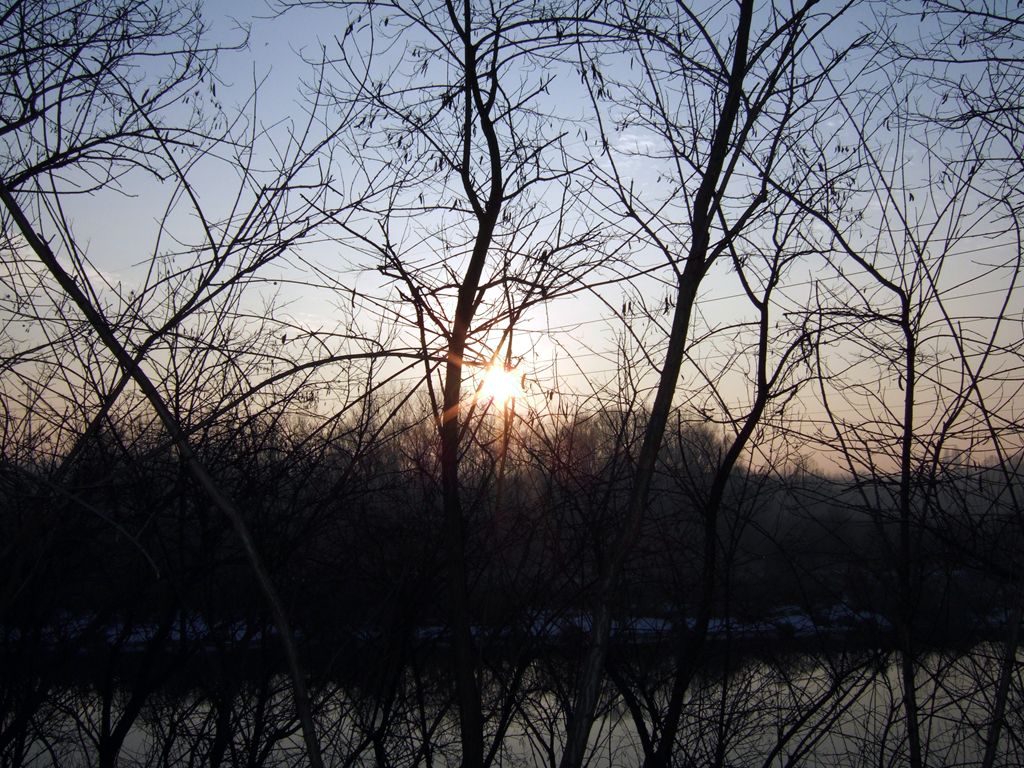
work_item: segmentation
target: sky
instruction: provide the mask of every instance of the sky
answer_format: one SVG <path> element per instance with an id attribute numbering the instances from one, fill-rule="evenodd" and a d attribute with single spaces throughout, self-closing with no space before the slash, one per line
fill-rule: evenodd
<path id="1" fill-rule="evenodd" d="M 621 381 L 623 353 L 635 361 L 640 398 L 648 395 L 660 362 L 661 348 L 670 313 L 655 311 L 643 319 L 637 311 L 642 301 L 655 308 L 672 292 L 667 271 L 657 279 L 638 280 L 624 295 L 620 286 L 604 286 L 553 302 L 523 318 L 514 337 L 529 395 L 545 402 L 550 393 L 589 392 Z M 248 37 L 247 47 L 221 52 L 215 94 L 229 112 L 242 108 L 260 137 L 254 146 L 255 167 L 269 167 L 287 144 L 288 134 L 306 125 L 309 85 L 324 44 L 331 53 L 346 33 L 342 11 L 298 9 L 276 17 L 258 3 L 210 0 L 203 5 L 211 39 L 230 47 Z M 287 338 L 298 338 L 301 327 L 313 332 L 358 325 L 370 336 L 378 319 L 350 302 L 353 291 L 375 296 L 379 311 L 398 307 L 398 292 L 374 268 L 373 258 L 334 238 L 336 227 L 325 238 L 309 237 L 303 247 L 263 269 L 243 308 L 256 316 L 273 300 L 274 316 Z M 173 239 L 156 237 L 169 202 L 178 199 L 169 219 L 169 232 L 189 241 L 199 230 L 173 185 L 134 173 L 119 191 L 75 198 L 68 206 L 97 276 L 122 291 L 142 279 L 151 257 L 180 249 Z M 734 326 L 753 314 L 734 270 L 726 263 L 715 266 L 701 287 L 693 338 L 709 337 L 694 346 L 691 357 L 723 376 L 720 390 L 709 387 L 692 361 L 685 366 L 677 402 L 720 419 L 723 405 L 742 405 L 751 399 L 750 364 L 730 347 Z M 960 296 L 953 304 L 964 318 L 985 317 L 992 326 L 992 303 L 1000 297 L 1011 269 L 990 270 L 987 265 L 1012 259 L 1020 249 L 1003 237 L 972 236 L 951 252 L 942 277 Z M 659 161 L 635 154 L 635 148 L 656 149 L 649 132 L 634 125 L 610 132 L 619 157 L 619 170 L 632 176 L 638 193 L 657 199 L 667 187 Z M 225 216 L 242 182 L 229 156 L 198 163 L 189 176 L 210 219 Z M 804 308 L 821 281 L 833 273 L 830 264 L 812 255 L 793 264 L 776 317 L 783 320 Z M 903 161 L 901 183 L 918 190 L 919 200 L 901 205 L 927 219 L 935 216 L 920 185 L 931 177 L 914 142 Z M 576 72 L 556 71 L 549 104 L 581 116 L 590 108 Z M 836 408 L 855 418 L 899 398 L 899 378 L 891 376 L 875 383 L 887 391 L 877 395 L 874 407 L 852 390 L 842 393 L 848 402 Z M 885 202 L 865 196 L 863 211 L 861 245 L 870 249 L 881 241 L 872 235 L 885 209 Z M 1019 297 L 1006 308 L 1000 338 L 1014 356 L 1022 319 Z M 339 186 L 354 189 L 360 182 L 359 172 L 339 156 L 329 173 Z M 585 144 L 597 143 L 597 133 L 585 125 L 565 137 L 569 152 L 583 156 Z M 856 18 L 832 33 L 829 42 L 834 47 L 865 28 L 865 20 Z M 831 361 L 836 369 L 851 363 L 855 352 L 835 340 Z M 577 190 L 599 216 L 610 199 L 593 190 Z M 664 258 L 648 248 L 630 253 L 633 266 L 659 263 Z M 820 403 L 809 393 L 800 405 L 809 420 L 821 418 Z M 625 58 L 610 61 L 609 80 L 631 77 Z M 820 130 L 842 130 L 838 138 L 850 145 L 850 122 L 828 121 Z M 406 254 L 412 259 L 427 258 L 436 242 L 428 239 Z M 888 125 L 873 115 L 870 139 L 884 141 Z M 345 45 L 369 44 L 368 32 L 356 29 Z M 400 336 L 385 342 L 403 349 L 416 341 Z M 996 382 L 1012 405 L 1017 396 L 1008 383 Z M 400 387 L 415 381 L 415 374 L 405 372 L 394 383 Z M 303 353 L 295 340 L 281 344 L 293 355 Z M 929 315 L 939 336 L 943 318 Z M 858 284 L 847 266 L 848 288 Z M 318 275 L 308 273 L 310 263 L 319 267 Z M 596 269 L 590 279 L 609 276 Z M 428 236 L 432 218 L 421 225 Z M 827 145 L 834 137 L 816 137 Z"/>

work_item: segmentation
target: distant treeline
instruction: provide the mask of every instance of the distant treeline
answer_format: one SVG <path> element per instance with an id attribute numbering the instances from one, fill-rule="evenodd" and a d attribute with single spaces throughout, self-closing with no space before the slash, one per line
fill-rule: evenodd
<path id="1" fill-rule="evenodd" d="M 213 508 L 158 430 L 133 420 L 113 418 L 63 465 L 36 461 L 30 451 L 0 464 L 4 654 L 19 656 L 38 648 L 134 645 L 158 633 L 163 644 L 244 645 L 263 638 L 270 623 L 237 539 L 225 517 Z M 293 618 L 296 632 L 317 659 L 340 642 L 378 637 L 443 640 L 446 624 L 436 450 L 430 421 L 408 408 L 393 419 L 315 430 L 285 413 L 223 423 L 195 436 L 202 459 L 239 506 Z M 614 602 L 617 627 L 648 621 L 645 637 L 684 634 L 703 624 L 712 638 L 730 625 L 789 624 L 795 631 L 812 618 L 823 629 L 860 619 L 884 632 L 895 623 L 892 541 L 897 520 L 887 503 L 898 483 L 882 473 L 870 488 L 800 468 L 734 470 L 717 520 L 710 522 L 704 505 L 723 443 L 713 428 L 680 411 L 660 460 L 642 535 L 628 557 L 628 575 Z M 508 432 L 499 416 L 483 414 L 463 456 L 471 609 L 481 648 L 542 645 L 585 625 L 591 593 L 631 481 L 642 413 L 606 410 L 564 418 L 516 420 Z M 1005 474 L 981 468 L 931 483 L 917 512 L 912 562 L 915 634 L 937 647 L 979 637 L 1002 625 L 1013 601 L 1008 573 L 1022 528 L 1001 503 L 1008 494 Z M 635 635 L 620 630 L 617 643 Z"/>

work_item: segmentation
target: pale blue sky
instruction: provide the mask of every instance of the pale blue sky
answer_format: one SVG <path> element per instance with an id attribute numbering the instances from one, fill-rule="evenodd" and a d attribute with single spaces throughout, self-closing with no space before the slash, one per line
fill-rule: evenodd
<path id="1" fill-rule="evenodd" d="M 236 22 L 251 29 L 247 49 L 222 53 L 217 96 L 229 112 L 248 101 L 256 82 L 255 120 L 266 133 L 256 146 L 261 163 L 275 145 L 282 147 L 289 130 L 303 124 L 306 116 L 302 82 L 308 82 L 314 71 L 301 57 L 318 58 L 321 43 L 332 46 L 345 29 L 341 10 L 298 10 L 273 18 L 260 3 L 208 0 L 203 9 L 214 40 L 230 45 L 241 38 Z M 552 362 L 557 358 L 560 389 L 582 387 L 586 378 L 614 381 L 617 370 L 615 343 L 624 326 L 614 314 L 623 301 L 616 287 L 601 290 L 611 308 L 588 296 L 555 303 L 526 317 L 520 329 L 516 351 L 532 350 L 524 365 L 540 391 L 554 387 Z M 98 269 L 114 284 L 131 285 L 155 250 L 161 253 L 174 247 L 170 241 L 156 242 L 157 225 L 173 188 L 136 173 L 125 180 L 124 195 L 111 192 L 76 199 L 71 206 L 77 229 Z M 271 291 L 278 291 L 280 321 L 314 329 L 331 327 L 340 317 L 335 305 L 346 301 L 347 296 L 286 281 L 292 277 L 302 282 L 309 278 L 283 262 L 264 271 L 267 281 L 279 280 L 252 292 L 252 309 L 257 310 Z M 714 327 L 724 327 L 750 315 L 750 309 L 731 270 L 724 264 L 715 267 L 704 286 L 694 336 Z M 376 272 L 356 269 L 368 261 L 332 241 L 307 245 L 304 255 L 345 286 L 389 299 Z M 203 163 L 190 177 L 212 219 L 224 214 L 237 191 L 238 179 L 227 162 Z M 1007 258 L 1003 243 L 973 239 L 966 245 L 971 251 L 951 258 L 945 278 L 954 285 L 983 272 L 991 248 L 993 261 Z M 985 302 L 997 297 L 1004 271 L 957 288 L 965 297 L 955 302 L 966 317 L 986 313 Z M 811 258 L 793 268 L 788 301 L 779 310 L 797 310 L 823 271 L 822 261 Z M 620 168 L 634 177 L 638 190 L 658 190 L 660 170 L 648 158 L 622 158 Z M 555 96 L 562 107 L 585 109 L 585 95 L 568 74 L 559 81 Z M 679 400 L 693 399 L 694 406 L 708 406 L 708 391 L 689 368 L 684 374 Z M 715 357 L 728 358 L 714 337 L 693 351 L 696 356 L 712 365 Z M 630 128 L 614 137 L 622 148 L 650 140 L 641 129 Z M 194 220 L 181 212 L 170 230 L 194 240 Z M 737 402 L 749 398 L 749 387 L 736 372 L 729 375 Z M 641 291 L 654 306 L 669 289 L 653 282 Z M 863 31 L 863 23 L 853 19 L 836 33 L 850 37 Z M 865 227 L 870 230 L 877 207 L 865 206 Z M 354 172 L 340 164 L 334 169 L 339 178 Z M 872 139 L 884 140 L 884 129 L 874 125 Z M 1021 306 L 1018 298 L 1012 308 L 1019 326 Z M 581 147 L 583 137 L 569 136 L 568 141 Z M 656 350 L 649 363 L 660 366 L 660 354 Z M 640 257 L 657 262 L 656 254 Z M 663 329 L 669 317 L 659 316 Z M 1013 334 L 1011 322 L 1003 332 Z"/>

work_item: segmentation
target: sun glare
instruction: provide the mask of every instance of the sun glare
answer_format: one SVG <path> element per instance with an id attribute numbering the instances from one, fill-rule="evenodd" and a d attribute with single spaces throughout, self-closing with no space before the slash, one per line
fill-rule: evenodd
<path id="1" fill-rule="evenodd" d="M 521 381 L 521 376 L 513 369 L 507 369 L 499 365 L 488 367 L 484 374 L 483 383 L 477 397 L 482 400 L 490 400 L 499 405 L 504 405 L 524 394 Z"/>

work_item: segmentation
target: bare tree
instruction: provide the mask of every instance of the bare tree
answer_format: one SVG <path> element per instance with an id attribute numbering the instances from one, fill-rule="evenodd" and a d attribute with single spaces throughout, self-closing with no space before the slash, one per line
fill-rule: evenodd
<path id="1" fill-rule="evenodd" d="M 1001 393 L 1017 345 L 1004 342 L 1004 328 L 1020 290 L 1020 250 L 1011 205 L 979 185 L 979 171 L 1017 173 L 989 154 L 1000 139 L 997 131 L 951 133 L 915 116 L 929 100 L 911 96 L 924 81 L 911 72 L 896 71 L 875 90 L 876 99 L 843 99 L 852 148 L 863 161 L 854 172 L 856 214 L 846 217 L 801 201 L 826 228 L 840 282 L 819 292 L 818 301 L 824 324 L 819 355 L 820 398 L 827 417 L 826 441 L 840 449 L 837 456 L 852 479 L 859 508 L 871 517 L 891 575 L 892 615 L 900 648 L 901 700 L 909 765 L 922 766 L 931 758 L 922 731 L 933 714 L 921 708 L 923 663 L 920 648 L 928 619 L 921 606 L 936 575 L 925 554 L 932 536 L 948 537 L 946 513 L 964 471 L 977 471 L 989 451 L 1007 471 L 1005 489 L 1013 500 L 1013 470 L 1005 464 L 1020 438 L 1001 414 L 1008 402 Z M 995 238 L 994 253 L 968 266 L 963 263 L 982 238 Z M 968 308 L 971 294 L 992 295 L 992 310 Z M 979 513 L 977 502 L 969 502 L 955 513 L 969 519 Z M 988 739 L 989 762 L 995 745 Z"/>
<path id="2" fill-rule="evenodd" d="M 347 22 L 338 50 L 324 54 L 325 92 L 345 109 L 359 110 L 350 139 L 356 164 L 375 190 L 345 226 L 346 240 L 362 249 L 401 305 L 380 304 L 416 338 L 423 353 L 425 386 L 436 414 L 440 448 L 440 486 L 445 533 L 446 589 L 455 654 L 453 663 L 465 766 L 480 766 L 492 760 L 503 729 L 499 724 L 494 745 L 486 751 L 477 654 L 471 630 L 471 564 L 467 558 L 467 522 L 477 510 L 467 510 L 460 466 L 473 406 L 464 393 L 469 375 L 496 362 L 514 368 L 516 329 L 528 314 L 577 286 L 578 276 L 598 263 L 601 246 L 583 218 L 571 215 L 578 181 L 572 174 L 585 160 L 572 163 L 564 139 L 571 125 L 551 93 L 570 39 L 580 43 L 602 27 L 602 6 L 570 3 L 542 8 L 524 2 L 485 6 L 467 1 L 426 7 L 411 3 L 281 3 L 286 6 L 349 6 Z M 586 247 L 598 252 L 581 258 Z"/>
<path id="3" fill-rule="evenodd" d="M 170 360 L 171 370 L 195 349 L 181 343 L 203 324 L 188 326 L 205 312 L 211 332 L 204 354 L 220 358 L 224 370 L 243 371 L 220 411 L 322 361 L 274 362 L 264 380 L 252 383 L 243 367 L 255 357 L 266 356 L 265 335 L 242 333 L 241 348 L 217 348 L 229 326 L 244 322 L 239 293 L 259 271 L 301 240 L 320 222 L 322 207 L 300 193 L 312 179 L 314 187 L 326 188 L 323 177 L 306 177 L 306 167 L 325 147 L 300 126 L 278 147 L 280 163 L 261 178 L 253 160 L 257 147 L 256 124 L 225 118 L 217 99 L 212 66 L 217 49 L 205 46 L 199 10 L 185 3 L 143 4 L 130 8 L 104 1 L 69 4 L 13 2 L 0 15 L 6 33 L 3 53 L 4 165 L 0 193 L 6 212 L 6 241 L 20 270 L 27 251 L 42 265 L 42 277 L 29 270 L 7 272 L 13 290 L 50 283 L 44 289 L 57 297 L 50 308 L 32 304 L 32 294 L 11 299 L 15 314 L 57 329 L 54 342 L 28 343 L 9 358 L 10 368 L 28 367 L 48 354 L 57 385 L 28 405 L 29 412 L 61 393 L 59 384 L 71 384 L 71 402 L 82 389 L 77 382 L 96 382 L 84 432 L 68 448 L 59 446 L 65 468 L 72 464 L 76 449 L 86 444 L 130 382 L 148 401 L 191 474 L 232 523 L 275 620 L 287 656 L 309 757 L 315 766 L 321 763 L 302 670 L 289 620 L 244 519 L 198 457 L 183 423 L 181 399 L 198 393 L 161 391 L 153 359 Z M 133 175 L 147 174 L 174 181 L 167 212 L 157 232 L 146 275 L 128 296 L 98 280 L 85 245 L 77 236 L 72 201 L 77 194 L 116 193 Z M 238 193 L 226 214 L 207 212 L 192 179 L 204 163 L 215 161 L 214 148 L 237 148 Z M 189 206 L 199 222 L 197 247 L 167 259 L 160 246 L 179 203 Z M 59 356 L 63 346 L 75 345 L 84 332 L 95 341 L 81 368 Z M 33 520 L 21 534 L 31 537 L 46 518 Z M 6 411 L 27 415 L 15 404 Z M 63 443 L 59 422 L 54 436 Z"/>
<path id="4" fill-rule="evenodd" d="M 847 10 L 819 14 L 812 2 L 786 12 L 772 7 L 764 17 L 755 15 L 753 4 L 744 2 L 727 21 L 686 6 L 666 7 L 653 4 L 629 12 L 626 21 L 638 40 L 633 56 L 641 72 L 625 110 L 604 117 L 602 134 L 610 166 L 606 179 L 616 204 L 667 264 L 672 274 L 672 317 L 662 366 L 658 366 L 657 390 L 645 434 L 618 548 L 610 556 L 601 573 L 589 656 L 581 674 L 562 765 L 580 766 L 600 686 L 610 627 L 610 594 L 621 578 L 625 558 L 642 527 L 655 466 L 686 352 L 700 290 L 714 264 L 739 252 L 737 245 L 758 223 L 769 198 L 769 178 L 800 172 L 799 139 L 821 106 L 817 97 L 822 76 L 842 61 L 846 49 L 826 50 L 821 38 Z M 654 156 L 666 159 L 661 178 L 669 180 L 669 196 L 636 189 L 618 168 L 613 151 L 615 133 L 636 124 L 655 141 Z M 762 386 L 746 425 L 739 429 L 736 447 L 722 467 L 722 485 L 756 425 L 768 393 Z M 616 85 L 606 81 L 598 62 L 583 62 L 596 98 Z M 668 758 L 671 738 L 660 756 Z M 768 383 L 763 366 L 758 381 Z"/>
<path id="5" fill-rule="evenodd" d="M 1006 4 L 908 3 L 872 16 L 866 3 L 537 3 L 278 1 L 276 10 L 330 20 L 302 88 L 301 119 L 264 127 L 254 98 L 228 109 L 197 6 L 9 1 L 0 11 L 0 198 L 4 221 L 0 273 L 0 492 L 10 503 L 0 550 L 0 614 L 33 630 L 3 636 L 11 648 L 39 648 L 53 625 L 58 649 L 96 643 L 111 672 L 94 695 L 55 685 L 56 673 L 26 669 L 24 694 L 3 690 L 0 753 L 18 764 L 47 749 L 55 762 L 94 751 L 105 766 L 127 758 L 127 733 L 137 728 L 146 761 L 169 765 L 185 754 L 216 764 L 298 758 L 292 739 L 301 729 L 309 762 L 351 765 L 453 761 L 480 768 L 513 756 L 576 768 L 590 761 L 799 763 L 829 746 L 855 764 L 905 759 L 913 767 L 960 758 L 944 733 L 993 766 L 1019 712 L 1020 424 L 1020 120 L 1019 14 Z M 835 651 L 849 636 L 830 624 L 801 637 L 801 664 L 748 654 L 739 630 L 742 611 L 772 611 L 793 593 L 826 616 L 855 602 L 854 589 L 895 627 L 893 655 Z M 136 584 L 65 627 L 53 618 L 94 548 L 49 569 L 77 530 L 117 543 L 104 565 Z M 1004 632 L 1002 647 L 930 654 L 942 611 L 984 590 L 1001 594 L 979 609 L 978 632 Z M 138 194 L 162 206 L 152 225 L 104 219 L 139 267 L 113 277 L 91 212 Z M 182 700 L 165 700 L 156 689 L 199 644 L 213 667 Z M 524 360 L 551 342 L 589 390 L 571 393 L 564 367 L 531 372 Z M 615 371 L 595 371 L 579 330 L 602 327 Z M 501 403 L 481 388 L 496 369 L 530 392 Z M 807 582 L 816 566 L 852 542 L 870 562 L 827 563 L 821 584 Z M 764 636 L 772 647 L 803 626 L 789 607 Z M 229 669 L 239 648 L 261 661 L 250 687 Z M 277 681 L 274 631 L 283 643 L 295 706 Z M 255 573 L 263 603 L 223 606 Z M 303 318 L 304 302 L 328 295 L 334 320 Z M 114 671 L 130 652 L 142 671 L 133 685 L 118 683 Z M 309 691 L 300 645 L 327 671 Z M 798 538 L 815 525 L 829 552 L 814 552 Z M 913 18 L 921 37 L 902 38 L 891 22 Z M 814 466 L 832 462 L 843 475 L 811 479 Z M 775 508 L 817 495 L 797 514 Z M 433 670 L 439 654 L 452 658 L 448 676 Z M 785 587 L 753 582 L 785 572 Z"/>

